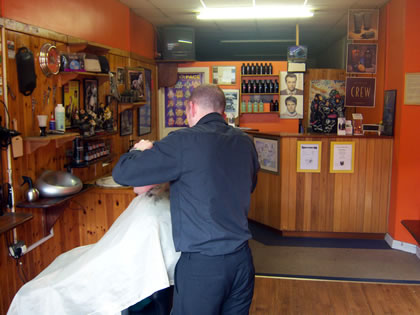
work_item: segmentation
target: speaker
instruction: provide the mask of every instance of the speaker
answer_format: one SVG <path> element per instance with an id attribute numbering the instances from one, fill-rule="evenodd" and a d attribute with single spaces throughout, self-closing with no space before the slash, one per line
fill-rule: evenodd
<path id="1" fill-rule="evenodd" d="M 26 96 L 31 95 L 33 91 L 36 87 L 36 77 L 35 70 L 33 53 L 29 49 L 25 47 L 20 47 L 16 55 L 16 60 L 18 79 L 19 91 Z"/>

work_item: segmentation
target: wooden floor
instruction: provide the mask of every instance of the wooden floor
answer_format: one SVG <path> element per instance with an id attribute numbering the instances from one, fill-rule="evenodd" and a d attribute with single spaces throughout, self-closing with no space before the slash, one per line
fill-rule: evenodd
<path id="1" fill-rule="evenodd" d="M 411 314 L 420 314 L 420 285 L 402 285 L 332 281 L 295 280 L 274 278 L 256 277 L 255 288 L 250 314 L 255 315 L 300 314 L 305 315 L 346 314 L 396 314 L 400 315 Z"/>

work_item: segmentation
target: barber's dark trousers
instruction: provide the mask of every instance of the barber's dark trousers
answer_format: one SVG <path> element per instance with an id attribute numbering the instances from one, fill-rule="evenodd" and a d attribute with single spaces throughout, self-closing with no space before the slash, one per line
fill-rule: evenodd
<path id="1" fill-rule="evenodd" d="M 175 278 L 174 297 L 172 315 L 244 315 L 249 314 L 249 310 L 253 296 L 255 271 L 250 250 L 247 243 L 239 251 L 226 255 L 208 256 L 197 253 L 182 253 L 175 270 Z"/>

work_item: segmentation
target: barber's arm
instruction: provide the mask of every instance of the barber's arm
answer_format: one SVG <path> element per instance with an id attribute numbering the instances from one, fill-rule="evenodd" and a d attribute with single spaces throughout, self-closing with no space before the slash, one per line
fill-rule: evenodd
<path id="1" fill-rule="evenodd" d="M 182 150 L 179 139 L 175 136 L 170 135 L 160 141 L 153 143 L 146 140 L 141 141 L 134 145 L 135 149 L 122 155 L 113 170 L 112 175 L 115 181 L 121 185 L 137 187 L 173 181 L 179 176 L 181 168 L 180 165 L 180 156 Z"/>

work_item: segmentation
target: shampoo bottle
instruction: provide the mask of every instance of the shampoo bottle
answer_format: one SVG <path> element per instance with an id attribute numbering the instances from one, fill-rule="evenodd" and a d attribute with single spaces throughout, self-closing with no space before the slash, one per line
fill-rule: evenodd
<path id="1" fill-rule="evenodd" d="M 53 113 L 51 111 L 51 116 L 49 124 L 49 129 L 51 130 L 55 130 L 56 127 L 55 120 Z"/>
<path id="2" fill-rule="evenodd" d="M 64 133 L 65 129 L 65 112 L 64 108 L 62 104 L 57 104 L 56 108 L 55 109 L 56 127 L 56 130 L 63 131 Z"/>

